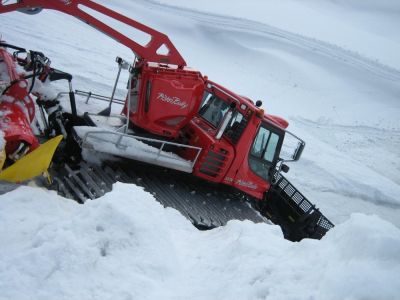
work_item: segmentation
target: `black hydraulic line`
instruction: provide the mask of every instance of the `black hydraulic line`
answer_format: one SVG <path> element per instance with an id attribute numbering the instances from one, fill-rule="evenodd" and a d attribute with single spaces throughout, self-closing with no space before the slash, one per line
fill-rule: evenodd
<path id="1" fill-rule="evenodd" d="M 34 75 L 32 74 L 25 76 L 21 79 L 14 80 L 11 82 L 10 83 L 3 91 L 1 95 L 3 95 L 15 84 L 25 79 L 28 79 L 34 77 Z"/>
<path id="2" fill-rule="evenodd" d="M 10 44 L 2 42 L 0 42 L 0 47 L 11 48 L 21 52 L 27 52 L 27 50 L 23 48 Z"/>
<path id="3" fill-rule="evenodd" d="M 69 92 L 69 94 L 71 109 L 72 114 L 74 117 L 78 117 L 77 116 L 76 102 L 74 92 Z"/>

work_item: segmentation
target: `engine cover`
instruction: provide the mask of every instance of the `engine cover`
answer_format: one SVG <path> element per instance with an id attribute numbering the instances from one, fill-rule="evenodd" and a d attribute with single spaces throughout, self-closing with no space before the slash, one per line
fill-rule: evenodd
<path id="1" fill-rule="evenodd" d="M 187 68 L 179 68 L 174 65 L 167 65 L 156 63 L 145 63 L 139 70 L 132 83 L 130 109 L 130 120 L 137 126 L 151 133 L 171 138 L 177 138 L 180 129 L 186 125 L 197 113 L 201 102 L 204 91 L 204 80 L 200 72 Z M 124 111 L 128 111 L 126 105 Z"/>

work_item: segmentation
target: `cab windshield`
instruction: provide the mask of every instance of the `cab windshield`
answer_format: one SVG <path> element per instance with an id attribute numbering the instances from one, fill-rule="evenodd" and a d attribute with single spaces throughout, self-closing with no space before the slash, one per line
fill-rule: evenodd
<path id="1" fill-rule="evenodd" d="M 271 128 L 266 124 L 262 124 L 256 136 L 251 149 L 249 157 L 249 163 L 251 170 L 264 179 L 269 180 L 271 168 L 275 168 L 274 167 L 281 141 L 281 135 L 276 131 Z"/>

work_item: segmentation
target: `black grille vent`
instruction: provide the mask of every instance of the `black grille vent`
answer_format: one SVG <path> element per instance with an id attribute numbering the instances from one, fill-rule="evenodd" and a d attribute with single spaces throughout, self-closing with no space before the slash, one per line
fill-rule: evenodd
<path id="1" fill-rule="evenodd" d="M 221 149 L 217 152 L 213 150 L 209 150 L 209 151 L 205 157 L 201 165 L 200 172 L 209 176 L 213 177 L 217 177 L 220 173 L 225 163 L 228 152 L 225 150 Z"/>

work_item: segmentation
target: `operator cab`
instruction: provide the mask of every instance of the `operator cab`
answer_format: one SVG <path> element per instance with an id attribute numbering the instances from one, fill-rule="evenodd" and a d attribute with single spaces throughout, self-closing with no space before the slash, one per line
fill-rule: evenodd
<path id="1" fill-rule="evenodd" d="M 224 93 L 219 93 L 219 90 L 212 88 L 205 91 L 203 97 L 198 113 L 201 118 L 206 121 L 209 127 L 213 129 L 214 136 L 218 139 L 218 132 L 222 130 L 223 136 L 229 140 L 234 145 L 236 145 L 245 129 L 250 117 L 249 108 L 246 104 L 242 105 L 237 105 L 239 101 L 228 96 Z M 279 151 L 283 142 L 284 131 L 278 127 L 263 120 L 259 128 L 255 127 L 249 129 L 249 132 L 253 131 L 258 131 L 251 141 L 247 140 L 246 142 L 249 153 L 249 164 L 251 171 L 266 181 L 270 181 L 270 170 L 275 167 L 279 156 Z M 223 124 L 225 119 L 228 119 L 227 124 Z"/>
<path id="2" fill-rule="evenodd" d="M 271 124 L 263 120 L 254 139 L 251 143 L 249 155 L 249 165 L 252 172 L 253 172 L 264 180 L 269 181 L 271 172 L 275 167 L 279 158 L 279 153 L 281 148 L 284 135 L 284 131 L 278 127 Z M 209 123 L 213 127 L 217 129 L 221 127 L 224 119 L 230 109 L 231 105 L 227 101 L 222 99 L 210 91 L 205 91 L 199 111 L 199 115 Z M 224 131 L 224 136 L 228 138 L 233 144 L 236 144 L 247 124 L 247 120 L 244 115 L 239 110 L 235 108 L 227 126 Z"/>
<path id="3" fill-rule="evenodd" d="M 221 182 L 231 185 L 257 198 L 261 198 L 272 182 L 276 171 L 287 171 L 288 167 L 282 163 L 286 161 L 297 160 L 302 150 L 298 147 L 299 142 L 304 147 L 303 142 L 286 130 L 289 122 L 279 117 L 267 114 L 249 99 L 235 94 L 212 82 L 208 81 L 205 87 L 196 117 L 192 122 L 190 127 L 183 134 L 186 143 L 203 149 L 194 171 L 196 176 L 202 177 L 210 181 Z M 287 136 L 294 137 L 292 151 L 287 151 L 285 144 Z M 289 159 L 282 156 L 281 149 L 289 153 Z M 183 154 L 184 159 L 189 156 L 187 154 Z"/>

